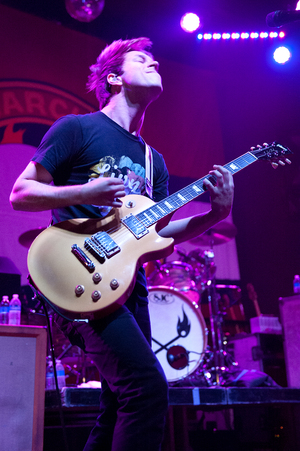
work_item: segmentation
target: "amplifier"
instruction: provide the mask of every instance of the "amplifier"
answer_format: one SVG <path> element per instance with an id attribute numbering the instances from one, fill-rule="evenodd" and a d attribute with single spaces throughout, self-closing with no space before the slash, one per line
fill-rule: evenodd
<path id="1" fill-rule="evenodd" d="M 264 334 L 257 333 L 253 334 L 240 334 L 229 338 L 227 350 L 242 369 L 255 370 L 263 372 L 267 374 L 278 384 L 285 387 L 287 386 L 283 344 L 283 339 L 281 335 L 275 334 Z"/>
<path id="2" fill-rule="evenodd" d="M 286 365 L 288 387 L 300 387 L 300 336 L 299 338 L 300 330 L 300 295 L 295 295 L 293 296 L 279 299 L 280 314 L 284 340 L 284 350 Z"/>

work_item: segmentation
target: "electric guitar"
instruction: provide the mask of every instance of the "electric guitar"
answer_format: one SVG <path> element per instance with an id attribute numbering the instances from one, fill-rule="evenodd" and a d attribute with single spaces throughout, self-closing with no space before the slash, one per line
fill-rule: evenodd
<path id="1" fill-rule="evenodd" d="M 123 198 L 123 206 L 119 209 L 112 209 L 104 219 L 72 219 L 54 225 L 44 230 L 33 242 L 28 253 L 28 266 L 31 282 L 36 291 L 60 314 L 72 320 L 94 319 L 107 315 L 125 303 L 133 290 L 139 267 L 146 262 L 166 257 L 173 252 L 173 238 L 162 238 L 158 233 L 169 221 L 173 213 L 181 207 L 205 192 L 204 179 L 208 178 L 212 183 L 216 183 L 215 176 L 207 175 L 157 203 L 146 197 L 137 195 L 128 195 Z M 260 159 L 275 162 L 285 159 L 285 155 L 292 153 L 289 149 L 273 141 L 272 144 L 252 150 L 223 166 L 229 171 L 234 174 Z"/>

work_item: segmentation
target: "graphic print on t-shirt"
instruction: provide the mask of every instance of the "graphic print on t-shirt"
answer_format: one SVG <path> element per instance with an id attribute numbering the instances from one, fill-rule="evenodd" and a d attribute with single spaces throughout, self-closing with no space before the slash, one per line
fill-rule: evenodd
<path id="1" fill-rule="evenodd" d="M 126 156 L 122 156 L 118 159 L 111 156 L 107 156 L 103 158 L 98 163 L 90 168 L 89 182 L 99 177 L 110 177 L 119 178 L 124 181 L 125 191 L 125 195 L 132 194 L 145 195 L 145 169 L 139 164 L 133 162 L 130 158 Z"/>

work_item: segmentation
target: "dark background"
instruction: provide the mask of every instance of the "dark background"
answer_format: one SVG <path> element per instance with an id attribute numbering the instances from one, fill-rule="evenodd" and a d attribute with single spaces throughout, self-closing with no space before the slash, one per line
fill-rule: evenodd
<path id="1" fill-rule="evenodd" d="M 274 170 L 266 163 L 255 164 L 235 177 L 236 190 L 233 212 L 233 218 L 238 231 L 236 239 L 241 276 L 241 283 L 247 316 L 254 316 L 251 303 L 247 302 L 246 283 L 251 282 L 255 287 L 262 312 L 278 314 L 278 298 L 291 295 L 293 275 L 300 272 L 299 245 L 300 204 L 299 200 L 300 190 L 299 158 L 300 136 L 299 128 L 300 94 L 299 79 L 300 21 L 281 27 L 287 35 L 283 42 L 290 47 L 293 55 L 292 62 L 281 67 L 272 61 L 272 54 L 279 41 L 263 40 L 259 42 L 246 41 L 212 42 L 199 42 L 194 34 L 186 34 L 179 27 L 180 17 L 185 11 L 195 9 L 203 18 L 203 31 L 213 32 L 218 31 L 269 31 L 265 19 L 268 13 L 280 9 L 295 8 L 296 2 L 271 1 L 204 0 L 200 1 L 172 0 L 107 0 L 103 11 L 99 18 L 88 24 L 79 22 L 71 18 L 66 11 L 63 0 L 32 0 L 28 2 L 20 0 L 1 0 L 1 4 L 27 12 L 101 39 L 109 43 L 114 39 L 135 37 L 144 35 L 154 40 L 153 52 L 157 58 L 161 57 L 189 65 L 190 69 L 186 82 L 192 90 L 197 88 L 198 79 L 193 76 L 193 67 L 209 70 L 214 74 L 217 90 L 217 99 L 220 115 L 225 161 L 232 160 L 254 145 L 276 140 L 289 147 L 294 153 L 291 166 Z M 171 191 L 178 188 L 180 181 L 171 174 Z"/>

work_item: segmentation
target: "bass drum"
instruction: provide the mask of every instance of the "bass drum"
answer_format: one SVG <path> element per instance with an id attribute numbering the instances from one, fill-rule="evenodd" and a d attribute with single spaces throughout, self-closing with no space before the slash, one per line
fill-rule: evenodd
<path id="1" fill-rule="evenodd" d="M 156 287 L 149 287 L 149 308 L 152 332 L 152 347 L 160 363 L 164 370 L 168 382 L 173 383 L 188 377 L 197 370 L 203 358 L 203 354 L 206 348 L 207 340 L 207 333 L 204 320 L 200 310 L 197 304 L 192 302 L 181 292 L 177 289 L 169 287 L 158 286 Z"/>

